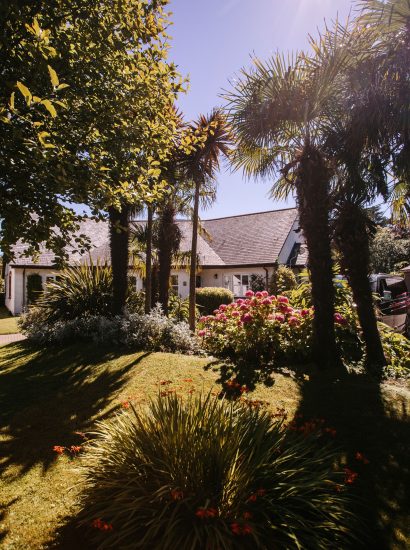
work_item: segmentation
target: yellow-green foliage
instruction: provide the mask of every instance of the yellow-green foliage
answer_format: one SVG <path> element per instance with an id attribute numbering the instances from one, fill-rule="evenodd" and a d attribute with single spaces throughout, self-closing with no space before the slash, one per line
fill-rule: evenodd
<path id="1" fill-rule="evenodd" d="M 222 304 L 228 304 L 232 302 L 234 298 L 233 293 L 228 289 L 220 287 L 204 287 L 196 289 L 196 303 L 200 308 L 201 314 L 208 315 L 210 314 Z"/>
<path id="2" fill-rule="evenodd" d="M 94 527 L 95 539 L 105 548 L 133 548 L 225 550 L 239 548 L 313 548 L 327 550 L 331 545 L 346 549 L 352 541 L 355 522 L 353 515 L 347 511 L 348 493 L 334 490 L 343 479 L 343 475 L 333 469 L 337 455 L 326 438 L 318 432 L 303 435 L 288 431 L 281 421 L 275 420 L 265 411 L 235 402 L 228 402 L 207 394 L 185 400 L 173 394 L 151 400 L 146 410 L 130 410 L 109 421 L 100 424 L 81 462 L 83 484 L 81 520 L 85 525 Z"/>

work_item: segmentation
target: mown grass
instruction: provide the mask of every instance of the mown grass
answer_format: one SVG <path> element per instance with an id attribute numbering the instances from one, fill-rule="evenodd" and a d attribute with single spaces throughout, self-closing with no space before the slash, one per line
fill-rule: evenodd
<path id="1" fill-rule="evenodd" d="M 75 469 L 76 459 L 53 452 L 53 445 L 82 445 L 82 433 L 91 431 L 96 421 L 106 418 L 131 402 L 137 406 L 161 391 L 175 390 L 183 395 L 193 391 L 220 391 L 216 366 L 209 359 L 161 353 L 117 353 L 88 344 L 80 344 L 61 349 L 35 350 L 26 342 L 1 347 L 0 355 L 0 547 L 7 549 L 38 549 L 42 548 L 91 549 L 90 544 L 76 528 L 75 517 L 77 512 L 78 476 Z M 290 418 L 302 414 L 304 418 L 323 417 L 336 431 L 335 441 L 339 444 L 345 461 L 359 472 L 357 487 L 358 506 L 374 539 L 371 548 L 405 548 L 408 519 L 406 505 L 406 485 L 409 480 L 409 428 L 408 419 L 410 393 L 406 387 L 389 384 L 379 385 L 364 377 L 356 377 L 338 382 L 328 381 L 322 376 L 296 378 L 276 375 L 273 387 L 259 386 L 248 398 L 265 401 L 270 409 L 285 408 Z M 355 462 L 355 451 L 363 452 L 371 462 L 366 466 Z"/>
<path id="2" fill-rule="evenodd" d="M 10 315 L 6 308 L 0 306 L 0 335 L 14 334 L 19 332 L 17 324 L 17 318 Z"/>

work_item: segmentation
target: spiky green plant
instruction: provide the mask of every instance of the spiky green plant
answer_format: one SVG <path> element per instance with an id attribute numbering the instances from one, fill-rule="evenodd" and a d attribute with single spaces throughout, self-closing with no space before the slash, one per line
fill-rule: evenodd
<path id="1" fill-rule="evenodd" d="M 224 550 L 238 548 L 284 549 L 297 548 L 348 548 L 353 538 L 352 531 L 355 521 L 347 509 L 350 497 L 344 490 L 337 492 L 342 475 L 333 469 L 338 454 L 318 435 L 301 435 L 287 429 L 282 421 L 273 420 L 269 413 L 240 403 L 220 400 L 209 395 L 185 399 L 169 394 L 152 400 L 144 411 L 130 410 L 100 424 L 81 461 L 82 483 L 82 523 L 94 530 L 100 548 L 154 548 L 158 550 L 191 549 Z"/>
<path id="2" fill-rule="evenodd" d="M 49 282 L 46 287 L 45 291 L 35 305 L 44 310 L 45 316 L 48 322 L 73 319 L 90 315 L 111 316 L 112 308 L 112 272 L 110 267 L 98 263 L 94 264 L 90 261 L 90 265 L 81 265 L 68 267 L 60 272 L 57 279 Z"/>

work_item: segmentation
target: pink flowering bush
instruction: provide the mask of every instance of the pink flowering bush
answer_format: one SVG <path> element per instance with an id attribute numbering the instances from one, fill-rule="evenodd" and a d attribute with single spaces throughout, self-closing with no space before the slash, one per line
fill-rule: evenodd
<path id="1" fill-rule="evenodd" d="M 270 295 L 265 291 L 257 292 L 247 291 L 245 299 L 239 299 L 230 304 L 222 306 L 211 315 L 200 318 L 198 335 L 202 340 L 204 348 L 213 356 L 231 363 L 239 382 L 249 383 L 250 374 L 267 375 L 275 368 L 285 364 L 306 363 L 312 361 L 313 307 L 294 308 L 287 297 Z M 339 342 L 343 341 L 356 331 L 354 319 L 338 311 L 335 315 L 335 324 Z"/>

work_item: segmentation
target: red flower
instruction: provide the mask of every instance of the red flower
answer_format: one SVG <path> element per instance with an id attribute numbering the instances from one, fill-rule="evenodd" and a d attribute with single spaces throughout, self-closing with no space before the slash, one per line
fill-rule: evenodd
<path id="1" fill-rule="evenodd" d="M 247 512 L 247 511 L 243 513 L 243 518 L 246 520 L 252 519 L 253 515 L 251 512 Z"/>
<path id="2" fill-rule="evenodd" d="M 324 432 L 329 434 L 330 436 L 335 437 L 337 432 L 336 431 L 334 428 L 330 428 L 326 427 L 328 428 L 324 428 Z"/>
<path id="3" fill-rule="evenodd" d="M 112 524 L 107 523 L 100 519 L 97 519 L 93 521 L 91 525 L 93 527 L 102 531 L 111 531 L 114 529 L 113 528 Z"/>
<path id="4" fill-rule="evenodd" d="M 64 453 L 65 449 L 65 447 L 56 445 L 56 446 L 53 447 L 53 451 L 57 452 L 56 453 L 60 454 L 60 455 Z"/>
<path id="5" fill-rule="evenodd" d="M 256 494 L 252 494 L 248 499 L 249 502 L 256 502 L 257 498 L 257 495 Z"/>
<path id="6" fill-rule="evenodd" d="M 366 465 L 369 464 L 369 460 L 360 452 L 356 452 L 356 453 L 355 457 L 357 461 L 361 461 L 362 463 Z"/>
<path id="7" fill-rule="evenodd" d="M 353 484 L 357 478 L 358 477 L 358 473 L 355 472 L 350 469 L 351 468 L 346 467 L 344 468 L 345 476 L 345 480 L 344 480 L 346 484 Z"/>
<path id="8" fill-rule="evenodd" d="M 218 514 L 218 510 L 214 508 L 198 508 L 196 512 L 195 513 L 196 516 L 202 519 L 208 518 L 212 518 L 217 517 Z"/>
<path id="9" fill-rule="evenodd" d="M 252 529 L 250 525 L 246 524 L 241 525 L 241 524 L 235 522 L 231 524 L 231 531 L 236 535 L 246 535 L 252 533 Z"/>
<path id="10" fill-rule="evenodd" d="M 131 408 L 130 407 L 130 405 L 129 401 L 125 401 L 121 403 L 122 408 L 127 409 Z"/>
<path id="11" fill-rule="evenodd" d="M 174 500 L 181 500 L 184 498 L 184 494 L 183 491 L 179 490 L 172 490 L 171 493 L 171 498 Z"/>

